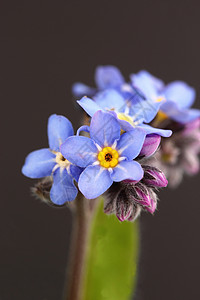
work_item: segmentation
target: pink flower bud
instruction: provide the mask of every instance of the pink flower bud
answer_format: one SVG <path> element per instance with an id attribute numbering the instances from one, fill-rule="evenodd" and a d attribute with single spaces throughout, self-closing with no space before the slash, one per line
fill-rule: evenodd
<path id="1" fill-rule="evenodd" d="M 134 208 L 133 202 L 129 201 L 130 200 L 126 198 L 126 195 L 124 191 L 121 191 L 119 194 L 119 196 L 116 202 L 116 215 L 117 217 L 121 222 L 127 220 L 131 215 L 133 211 L 133 206 Z"/>
<path id="2" fill-rule="evenodd" d="M 151 204 L 150 206 L 145 208 L 145 210 L 146 210 L 152 214 L 154 213 L 157 207 L 157 196 L 155 192 L 151 190 L 150 195 L 151 200 Z"/>
<path id="3" fill-rule="evenodd" d="M 143 178 L 144 183 L 150 186 L 159 187 L 166 187 L 168 183 L 168 182 L 164 174 L 164 173 L 159 170 L 155 168 L 150 168 L 152 169 L 148 169 L 145 171 L 144 180 Z"/>
<path id="4" fill-rule="evenodd" d="M 185 127 L 183 131 L 183 134 L 188 134 L 192 131 L 197 130 L 199 130 L 200 126 L 200 118 L 198 118 L 188 123 Z"/>
<path id="5" fill-rule="evenodd" d="M 142 189 L 137 186 L 136 185 L 135 190 L 138 196 L 139 197 L 134 199 L 135 201 L 136 202 L 141 205 L 146 207 L 147 205 L 147 207 L 151 205 L 151 199 L 149 193 L 147 189 L 143 189 L 143 192 Z"/>
<path id="6" fill-rule="evenodd" d="M 137 205 L 135 205 L 133 210 L 132 213 L 128 219 L 128 221 L 132 221 L 131 222 L 135 221 L 140 214 L 142 209 L 141 206 Z"/>
<path id="7" fill-rule="evenodd" d="M 158 147 L 160 143 L 161 139 L 161 137 L 159 135 L 155 134 L 151 134 L 147 135 L 142 148 L 140 153 L 139 156 L 143 156 L 148 157 L 154 154 Z"/>
<path id="8" fill-rule="evenodd" d="M 118 208 L 116 215 L 119 220 L 119 221 L 124 222 L 122 221 L 128 220 L 132 213 L 133 207 L 129 207 L 128 211 L 127 208 L 124 207 L 123 203 L 121 203 L 120 206 L 121 206 L 119 210 Z"/>

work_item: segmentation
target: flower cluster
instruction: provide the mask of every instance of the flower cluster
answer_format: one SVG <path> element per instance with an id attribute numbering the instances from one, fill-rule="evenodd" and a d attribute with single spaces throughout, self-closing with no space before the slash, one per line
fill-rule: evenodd
<path id="1" fill-rule="evenodd" d="M 126 83 L 119 70 L 111 66 L 104 67 L 98 67 L 95 76 L 97 88 L 91 88 L 81 83 L 73 85 L 73 94 L 82 99 L 77 101 L 90 118 L 89 124 L 81 126 L 75 135 L 71 122 L 63 116 L 51 115 L 48 122 L 48 133 L 49 147 L 31 152 L 27 157 L 21 172 L 26 176 L 32 178 L 43 178 L 34 190 L 41 198 L 48 198 L 56 205 L 61 205 L 73 201 L 76 197 L 78 192 L 83 194 L 86 199 L 94 199 L 104 194 L 105 201 L 104 212 L 108 214 L 114 213 L 120 221 L 128 220 L 134 221 L 142 209 L 153 214 L 157 206 L 157 199 L 156 192 L 158 188 L 167 186 L 167 179 L 162 171 L 162 165 L 158 166 L 152 163 L 152 157 L 156 156 L 165 143 L 161 141 L 161 137 L 165 137 L 166 144 L 172 133 L 168 121 L 166 126 L 161 125 L 168 120 L 180 124 L 184 128 L 180 140 L 185 136 L 190 135 L 190 122 L 196 122 L 200 115 L 198 110 L 189 108 L 193 101 L 195 94 L 194 90 L 181 81 L 170 84 L 165 87 L 162 81 L 143 71 L 131 76 L 130 82 Z M 191 130 L 199 139 L 199 133 L 193 126 Z M 196 143 L 191 142 L 189 146 L 196 147 Z M 197 156 L 197 150 L 192 152 Z"/>
<path id="2" fill-rule="evenodd" d="M 126 220 L 133 221 L 137 218 L 140 213 L 142 209 L 153 214 L 157 206 L 157 197 L 156 193 L 157 189 L 162 187 L 166 187 L 168 183 L 163 173 L 157 168 L 146 165 L 142 165 L 144 173 L 143 177 L 140 181 L 136 182 L 128 180 L 123 181 L 113 184 L 109 190 L 105 193 L 105 197 L 104 212 L 108 214 L 114 213 L 120 221 Z"/>
<path id="3" fill-rule="evenodd" d="M 116 67 L 110 66 L 102 66 L 97 68 L 95 74 L 96 88 L 91 88 L 83 84 L 79 83 L 74 84 L 73 89 L 74 96 L 84 96 L 84 91 L 87 90 L 87 94 L 94 99 L 84 97 L 78 102 L 90 116 L 98 109 L 110 110 L 116 113 L 122 127 L 125 130 L 138 126 L 144 128 L 148 134 L 153 133 L 157 134 L 161 136 L 169 137 L 168 131 L 162 129 L 169 129 L 173 131 L 173 135 L 169 138 L 162 141 L 159 151 L 156 152 L 156 159 L 153 160 L 153 164 L 164 171 L 169 181 L 170 186 L 176 187 L 181 181 L 185 173 L 190 175 L 198 173 L 199 167 L 199 162 L 198 155 L 200 151 L 200 110 L 191 108 L 194 103 L 196 94 L 194 89 L 184 82 L 180 81 L 175 81 L 165 85 L 163 81 L 155 77 L 148 72 L 143 70 L 135 74 L 130 74 L 130 82 L 126 83 L 121 73 Z"/>
<path id="4" fill-rule="evenodd" d="M 168 179 L 170 187 L 174 188 L 178 186 L 182 180 L 184 175 L 185 174 L 190 176 L 198 173 L 200 167 L 198 155 L 200 152 L 200 118 L 190 122 L 183 127 L 179 128 L 179 130 L 175 131 L 172 137 L 162 142 L 159 151 L 157 151 L 151 164 L 163 170 Z"/>

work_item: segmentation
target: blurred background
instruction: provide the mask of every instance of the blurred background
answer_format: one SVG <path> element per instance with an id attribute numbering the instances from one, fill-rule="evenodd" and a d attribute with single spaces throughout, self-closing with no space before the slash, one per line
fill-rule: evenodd
<path id="1" fill-rule="evenodd" d="M 81 113 L 71 95 L 71 86 L 76 81 L 82 81 L 94 87 L 93 75 L 96 66 L 110 64 L 119 67 L 127 80 L 130 73 L 145 69 L 167 82 L 178 79 L 186 81 L 197 89 L 196 107 L 200 109 L 200 36 L 200 2 L 195 0 L 113 1 L 36 1 L 10 1 L 1 1 L 0 13 L 1 107 L 1 159 L 0 244 L 0 300 L 61 300 L 71 229 L 71 217 L 68 209 L 54 209 L 32 198 L 29 191 L 34 182 L 23 176 L 20 171 L 25 157 L 30 151 L 47 146 L 46 126 L 49 115 L 53 113 L 63 114 L 71 119 L 75 128 L 78 127 Z M 199 299 L 200 240 L 199 235 L 200 223 L 199 176 L 192 178 L 186 178 L 177 190 L 165 190 L 159 193 L 160 199 L 157 213 L 153 217 L 144 213 L 140 219 L 141 229 L 141 246 L 138 281 L 136 300 L 176 300 Z"/>

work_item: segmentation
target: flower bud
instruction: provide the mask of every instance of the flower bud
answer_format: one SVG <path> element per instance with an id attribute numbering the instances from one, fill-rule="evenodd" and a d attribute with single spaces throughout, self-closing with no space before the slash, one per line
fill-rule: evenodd
<path id="1" fill-rule="evenodd" d="M 186 125 L 183 131 L 183 134 L 188 134 L 192 132 L 190 131 L 194 131 L 196 130 L 198 131 L 200 127 L 200 118 L 198 118 L 194 120 L 186 124 Z"/>
<path id="2" fill-rule="evenodd" d="M 197 155 L 190 155 L 192 154 L 188 151 L 189 152 L 185 152 L 185 160 L 183 162 L 183 166 L 185 170 L 185 172 L 189 175 L 193 175 L 198 173 L 200 168 L 199 160 Z"/>
<path id="3" fill-rule="evenodd" d="M 139 205 L 134 205 L 132 212 L 129 218 L 128 217 L 128 221 L 132 221 L 131 222 L 135 221 L 140 214 L 142 210 L 141 206 Z"/>
<path id="4" fill-rule="evenodd" d="M 131 216 L 133 209 L 133 202 L 129 200 L 128 196 L 127 198 L 126 190 L 124 189 L 122 189 L 118 195 L 116 202 L 116 214 L 117 218 L 121 221 L 125 221 L 126 220 Z"/>
<path id="5" fill-rule="evenodd" d="M 38 181 L 31 189 L 32 194 L 37 198 L 43 202 L 47 203 L 48 204 L 53 205 L 53 204 L 50 199 L 50 190 L 52 186 L 52 177 L 50 176 L 48 177 L 46 177 Z"/>
<path id="6" fill-rule="evenodd" d="M 154 213 L 157 207 L 157 197 L 156 193 L 152 190 L 151 189 L 150 194 L 151 203 L 149 207 L 145 207 L 145 211 L 146 210 L 152 214 Z"/>
<path id="7" fill-rule="evenodd" d="M 160 143 L 161 139 L 161 137 L 159 135 L 155 134 L 150 134 L 146 136 L 143 146 L 139 155 L 139 156 L 143 156 L 148 157 L 154 154 L 158 147 Z"/>
<path id="8" fill-rule="evenodd" d="M 116 183 L 113 183 L 112 185 L 105 194 L 104 201 L 104 213 L 109 214 L 115 213 L 116 209 L 116 198 L 119 192 L 120 192 L 119 187 L 120 189 L 120 185 Z"/>
<path id="9" fill-rule="evenodd" d="M 138 204 L 146 207 L 147 205 L 147 207 L 151 205 L 151 200 L 148 189 L 141 185 L 140 186 L 136 186 L 135 189 L 135 190 L 137 194 L 137 198 L 136 196 L 134 200 L 138 203 Z"/>
<path id="10" fill-rule="evenodd" d="M 109 214 L 110 214 L 114 213 L 115 209 L 115 205 L 113 204 L 115 204 L 113 200 L 112 202 L 108 202 L 104 204 L 104 213 Z"/>
<path id="11" fill-rule="evenodd" d="M 144 175 L 143 182 L 149 186 L 154 187 L 166 187 L 168 183 L 168 182 L 163 172 L 158 169 L 154 167 L 143 167 L 144 169 Z"/>

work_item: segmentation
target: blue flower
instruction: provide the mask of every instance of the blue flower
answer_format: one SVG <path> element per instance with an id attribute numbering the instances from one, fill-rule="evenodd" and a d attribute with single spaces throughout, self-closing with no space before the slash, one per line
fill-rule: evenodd
<path id="1" fill-rule="evenodd" d="M 77 194 L 77 190 L 75 186 L 73 180 L 73 176 L 77 181 L 81 172 L 81 169 L 71 163 L 63 157 L 60 151 L 60 145 L 70 136 L 74 134 L 73 128 L 71 123 L 68 119 L 63 116 L 59 116 L 54 114 L 49 117 L 48 124 L 48 132 L 49 148 L 42 149 L 31 152 L 27 157 L 24 165 L 22 169 L 22 173 L 26 176 L 32 178 L 40 178 L 53 175 L 53 184 L 50 193 L 50 197 L 53 203 L 60 205 L 64 204 L 66 201 L 70 201 L 74 200 Z"/>
<path id="2" fill-rule="evenodd" d="M 125 80 L 124 80 L 123 76 L 119 70 L 119 69 L 114 66 L 113 66 L 107 65 L 109 66 L 98 66 L 95 71 L 95 82 L 97 87 L 96 88 L 92 88 L 82 83 L 78 82 L 74 84 L 72 88 L 72 92 L 74 96 L 80 98 L 86 95 L 91 97 L 92 96 L 98 91 L 104 90 L 110 88 L 114 88 L 118 89 L 125 84 Z"/>
<path id="3" fill-rule="evenodd" d="M 113 89 L 119 93 L 125 101 L 125 103 L 119 103 L 118 107 L 123 111 L 127 105 L 126 110 L 128 106 L 129 115 L 135 116 L 135 123 L 139 120 L 140 124 L 143 121 L 149 123 L 156 115 L 158 111 L 161 104 L 160 101 L 153 101 L 144 96 L 144 94 L 133 86 L 131 83 L 126 83 L 124 78 L 121 73 L 116 67 L 107 65 L 109 66 L 100 66 L 96 68 L 95 75 L 95 80 L 97 88 L 92 88 L 82 83 L 75 83 L 73 86 L 72 91 L 74 95 L 79 98 L 86 96 L 93 97 L 94 101 L 102 102 L 100 106 L 104 108 L 106 107 L 104 103 L 108 104 L 106 100 L 102 101 L 102 98 L 106 96 L 103 92 L 103 95 L 99 92 L 108 90 L 109 89 Z M 115 99 L 109 99 L 113 105 L 113 102 L 115 102 Z"/>
<path id="4" fill-rule="evenodd" d="M 145 96 L 153 101 L 161 102 L 159 113 L 158 111 L 157 120 L 161 121 L 165 119 L 169 118 L 179 123 L 185 124 L 196 119 L 200 116 L 200 110 L 196 109 L 190 109 L 194 102 L 196 93 L 194 89 L 185 83 L 181 81 L 175 81 L 165 86 L 163 82 L 150 74 L 146 71 L 140 71 L 139 73 L 131 75 L 131 79 L 133 86 L 139 89 Z"/>
<path id="5" fill-rule="evenodd" d="M 127 131 L 133 130 L 135 127 L 144 129 L 147 134 L 157 134 L 161 136 L 168 137 L 172 134 L 171 130 L 164 130 L 152 127 L 142 122 L 149 123 L 155 117 L 158 111 L 160 106 L 160 102 L 156 102 L 148 101 L 140 92 L 129 87 L 129 98 L 125 99 L 123 94 L 114 89 L 108 89 L 104 91 L 98 93 L 94 96 L 94 100 L 88 97 L 84 97 L 79 101 L 77 101 L 80 106 L 92 117 L 96 111 L 101 110 L 108 111 L 112 112 L 114 116 L 118 119 L 121 126 L 122 130 Z"/>
<path id="6" fill-rule="evenodd" d="M 140 164 L 132 159 L 136 158 L 139 154 L 145 141 L 145 133 L 143 129 L 137 128 L 134 129 L 121 135 L 121 128 L 119 123 L 115 117 L 109 112 L 97 111 L 92 117 L 89 130 L 90 134 L 90 138 L 82 136 L 73 136 L 68 138 L 61 146 L 61 152 L 64 157 L 72 163 L 80 167 L 85 168 L 81 174 L 78 181 L 78 186 L 83 195 L 87 198 L 90 199 L 96 198 L 102 194 L 112 185 L 113 181 L 118 182 L 128 179 L 138 181 L 143 177 L 143 170 Z"/>

